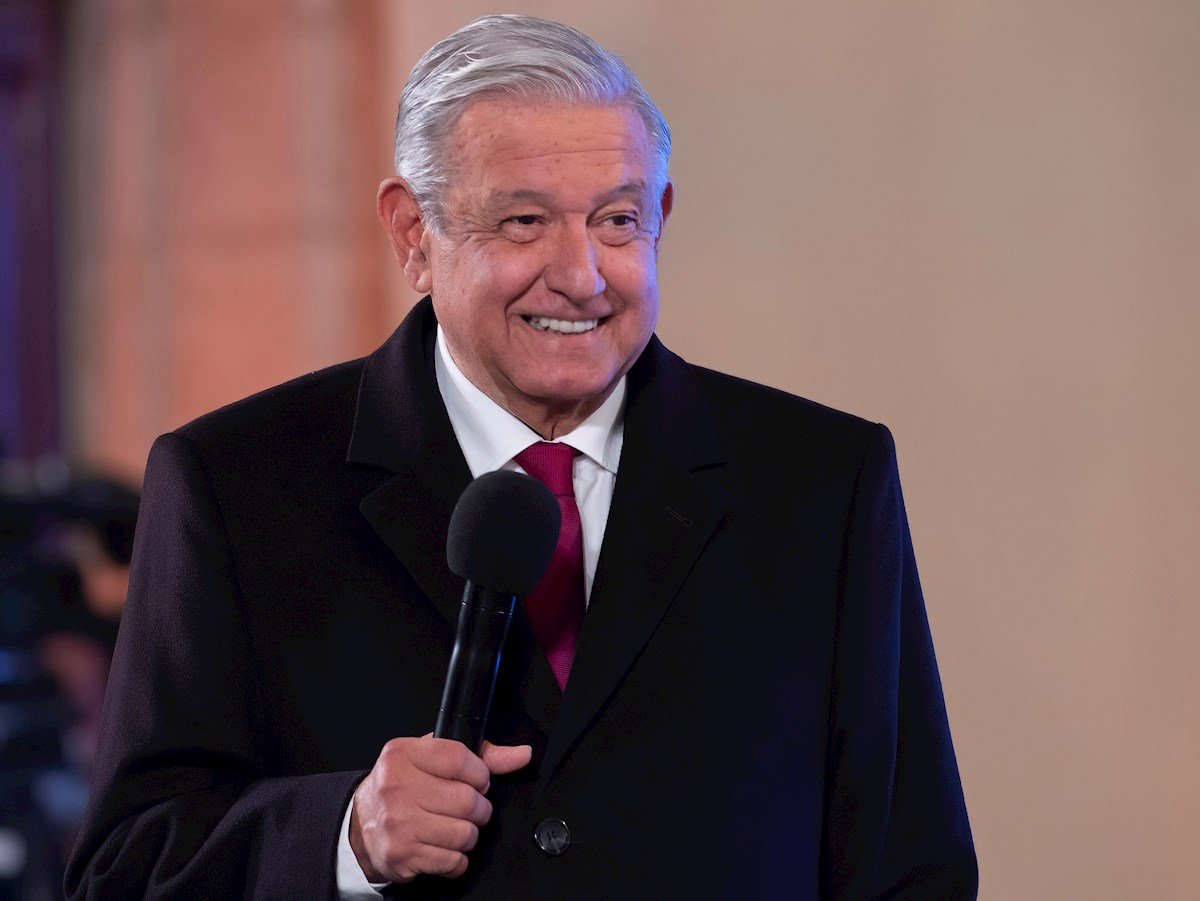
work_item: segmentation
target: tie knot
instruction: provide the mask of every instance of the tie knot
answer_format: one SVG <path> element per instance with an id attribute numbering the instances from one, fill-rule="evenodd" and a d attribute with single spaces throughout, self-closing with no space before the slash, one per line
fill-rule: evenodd
<path id="1" fill-rule="evenodd" d="M 574 496 L 572 473 L 573 459 L 579 452 L 566 444 L 555 442 L 538 442 L 528 447 L 514 458 L 526 473 L 542 482 L 557 496 Z"/>

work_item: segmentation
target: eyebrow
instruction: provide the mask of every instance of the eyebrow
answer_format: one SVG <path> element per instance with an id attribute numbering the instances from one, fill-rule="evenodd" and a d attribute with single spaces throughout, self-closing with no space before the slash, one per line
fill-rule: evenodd
<path id="1" fill-rule="evenodd" d="M 533 203 L 548 207 L 553 205 L 553 196 L 549 194 L 533 189 L 524 188 L 507 191 L 494 191 L 488 196 L 487 205 L 491 207 L 507 207 L 523 203 Z M 598 206 L 621 197 L 642 197 L 646 192 L 646 184 L 641 178 L 626 183 L 594 197 L 592 202 Z"/>
<path id="2" fill-rule="evenodd" d="M 493 191 L 488 197 L 488 206 L 508 206 L 526 202 L 540 204 L 546 206 L 550 205 L 551 195 L 531 189 L 517 189 L 510 191 Z"/>
<path id="3" fill-rule="evenodd" d="M 637 179 L 626 183 L 610 191 L 595 198 L 594 202 L 599 205 L 621 197 L 631 197 L 642 198 L 647 192 L 647 185 L 642 179 Z"/>

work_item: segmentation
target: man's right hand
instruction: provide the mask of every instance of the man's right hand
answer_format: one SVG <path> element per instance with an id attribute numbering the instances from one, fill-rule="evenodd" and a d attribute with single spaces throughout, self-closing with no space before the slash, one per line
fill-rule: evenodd
<path id="1" fill-rule="evenodd" d="M 423 873 L 453 878 L 463 875 L 468 865 L 467 853 L 475 847 L 480 830 L 490 819 L 493 807 L 486 797 L 492 775 L 517 771 L 529 763 L 533 752 L 529 745 L 499 746 L 485 742 L 480 756 L 475 754 L 460 742 L 426 736 L 419 738 L 397 738 L 386 743 L 374 767 L 355 792 L 349 831 L 350 846 L 369 881 L 376 883 L 404 883 Z"/>

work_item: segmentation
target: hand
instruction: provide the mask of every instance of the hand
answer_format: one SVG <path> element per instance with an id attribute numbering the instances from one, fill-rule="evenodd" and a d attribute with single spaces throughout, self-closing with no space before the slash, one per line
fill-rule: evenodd
<path id="1" fill-rule="evenodd" d="M 349 831 L 350 845 L 369 882 L 406 883 L 422 873 L 454 878 L 462 875 L 468 867 L 467 853 L 475 847 L 480 828 L 489 821 L 493 807 L 486 797 L 492 774 L 507 774 L 528 765 L 532 756 L 531 746 L 497 746 L 486 742 L 479 757 L 460 742 L 426 736 L 419 738 L 397 738 L 386 743 L 370 773 L 356 790 Z"/>

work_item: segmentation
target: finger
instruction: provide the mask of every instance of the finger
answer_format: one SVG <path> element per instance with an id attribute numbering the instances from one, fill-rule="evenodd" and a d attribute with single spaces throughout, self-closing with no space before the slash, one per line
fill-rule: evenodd
<path id="1" fill-rule="evenodd" d="M 423 844 L 438 848 L 466 853 L 471 851 L 476 846 L 479 836 L 479 827 L 471 821 L 440 815 L 430 815 L 423 819 L 414 833 L 415 839 Z"/>
<path id="2" fill-rule="evenodd" d="M 507 774 L 523 768 L 529 764 L 532 758 L 532 747 L 528 745 L 509 746 L 495 745 L 485 741 L 481 753 L 482 761 L 492 774 Z"/>
<path id="3" fill-rule="evenodd" d="M 421 808 L 429 813 L 459 819 L 467 820 L 480 826 L 485 825 L 490 819 L 492 812 L 492 804 L 483 794 L 468 784 L 452 780 L 441 780 L 421 801 Z"/>
<path id="4" fill-rule="evenodd" d="M 419 873 L 441 876 L 447 878 L 456 878 L 464 874 L 469 863 L 466 855 L 461 852 L 428 845 L 420 845 L 415 849 L 409 864 L 410 868 Z"/>
<path id="5" fill-rule="evenodd" d="M 476 755 L 460 742 L 448 739 L 422 738 L 415 746 L 412 758 L 414 764 L 425 772 L 443 778 L 464 782 L 481 791 L 485 790 L 489 785 L 491 773 L 486 764 Z"/>

